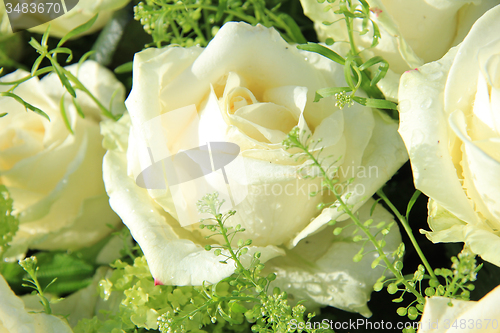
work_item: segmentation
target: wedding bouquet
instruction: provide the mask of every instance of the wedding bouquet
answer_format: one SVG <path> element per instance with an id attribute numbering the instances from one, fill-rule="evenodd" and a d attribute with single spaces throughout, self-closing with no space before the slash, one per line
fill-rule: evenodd
<path id="1" fill-rule="evenodd" d="M 225 0 L 61 1 L 65 14 L 48 15 L 59 3 L 5 0 L 2 6 L 0 49 L 0 236 L 0 332 L 372 332 L 377 330 L 407 332 L 496 332 L 500 321 L 500 193 L 500 0 L 415 0 L 410 2 L 373 0 Z M 47 22 L 20 32 L 13 22 L 31 23 L 34 16 Z"/>

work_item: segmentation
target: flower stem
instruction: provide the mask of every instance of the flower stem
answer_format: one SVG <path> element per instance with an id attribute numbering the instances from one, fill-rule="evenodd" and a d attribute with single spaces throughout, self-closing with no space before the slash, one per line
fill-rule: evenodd
<path id="1" fill-rule="evenodd" d="M 403 276 L 394 266 L 392 262 L 388 259 L 379 243 L 373 235 L 369 231 L 353 213 L 336 190 L 333 182 L 319 162 L 299 140 L 295 140 L 299 149 L 303 150 L 316 167 L 319 169 L 328 187 L 334 194 L 336 198 L 343 210 L 354 222 L 357 227 L 363 231 L 372 243 L 389 270 L 393 273 L 396 278 L 396 281 L 400 282 L 405 286 L 407 290 L 414 294 L 419 303 L 424 303 L 425 299 Z"/>
<path id="2" fill-rule="evenodd" d="M 410 239 L 411 242 L 432 279 L 438 280 L 432 268 L 428 262 L 413 234 L 410 226 L 408 222 L 405 217 L 401 215 L 401 214 L 397 209 L 390 201 L 381 189 L 376 192 L 384 201 L 398 218 L 403 226 Z"/>

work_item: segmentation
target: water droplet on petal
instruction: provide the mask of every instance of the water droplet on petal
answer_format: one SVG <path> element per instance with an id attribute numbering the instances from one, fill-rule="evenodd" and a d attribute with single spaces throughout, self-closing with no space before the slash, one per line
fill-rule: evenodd
<path id="1" fill-rule="evenodd" d="M 432 99 L 427 99 L 421 103 L 420 108 L 423 109 L 429 109 L 431 106 L 433 102 Z"/>
<path id="2" fill-rule="evenodd" d="M 402 113 L 409 111 L 411 107 L 411 103 L 410 100 L 404 100 L 399 103 L 399 111 Z"/>
<path id="3" fill-rule="evenodd" d="M 411 141 L 412 146 L 416 146 L 421 144 L 424 140 L 425 138 L 425 134 L 420 130 L 417 129 L 413 131 Z"/>
<path id="4" fill-rule="evenodd" d="M 145 240 L 154 240 L 156 238 L 156 234 L 152 232 L 149 232 L 145 234 L 144 237 Z"/>
<path id="5" fill-rule="evenodd" d="M 439 71 L 437 72 L 435 72 L 429 75 L 428 76 L 427 78 L 432 81 L 435 81 L 439 79 L 443 76 L 443 72 Z"/>

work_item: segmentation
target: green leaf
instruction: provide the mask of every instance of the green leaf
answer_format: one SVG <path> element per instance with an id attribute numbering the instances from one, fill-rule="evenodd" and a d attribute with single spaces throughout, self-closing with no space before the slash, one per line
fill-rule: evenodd
<path id="1" fill-rule="evenodd" d="M 218 307 L 218 311 L 222 318 L 228 322 L 228 323 L 233 324 L 238 324 L 242 323 L 238 321 L 229 316 L 222 308 L 221 304 L 219 302 Z"/>
<path id="2" fill-rule="evenodd" d="M 33 64 L 31 71 L 31 75 L 34 76 L 34 73 L 38 70 L 39 66 L 45 57 L 44 55 L 40 55 L 35 61 Z"/>
<path id="3" fill-rule="evenodd" d="M 373 108 L 397 110 L 397 104 L 393 102 L 384 99 L 380 99 L 364 98 L 354 96 L 353 100 L 362 105 Z"/>
<path id="4" fill-rule="evenodd" d="M 31 110 L 36 113 L 44 117 L 48 120 L 50 121 L 49 117 L 45 112 L 38 108 L 26 102 L 20 97 L 19 96 L 9 92 L 2 92 L 1 94 L 0 92 L 0 96 L 5 96 L 13 98 L 24 106 L 26 110 Z"/>
<path id="5" fill-rule="evenodd" d="M 68 130 L 74 135 L 74 133 L 71 127 L 71 125 L 68 118 L 65 106 L 65 98 L 64 93 L 60 100 L 60 109 L 63 120 Z"/>
<path id="6" fill-rule="evenodd" d="M 47 46 L 47 42 L 50 35 L 50 33 L 51 25 L 49 24 L 42 37 L 41 42 L 41 46 L 42 44 L 45 48 Z"/>
<path id="7" fill-rule="evenodd" d="M 64 72 L 64 70 L 55 60 L 51 60 L 52 65 L 61 82 L 66 89 L 70 94 L 72 96 L 76 99 L 76 93 L 74 89 L 68 79 L 63 72 Z"/>
<path id="8" fill-rule="evenodd" d="M 52 54 L 56 55 L 60 53 L 68 54 L 68 56 L 66 60 L 66 63 L 71 62 L 73 58 L 73 54 L 71 49 L 63 47 L 58 47 L 48 52 L 48 54 L 52 55 Z"/>
<path id="9" fill-rule="evenodd" d="M 412 196 L 408 204 L 406 214 L 406 219 L 408 222 L 409 216 L 409 215 L 414 205 L 421 193 L 419 190 L 416 190 Z"/>
<path id="10" fill-rule="evenodd" d="M 344 78 L 347 83 L 351 89 L 355 91 L 357 88 L 355 83 L 354 83 L 352 74 L 351 70 L 354 59 L 350 57 L 349 57 L 345 60 L 344 69 Z"/>
<path id="11" fill-rule="evenodd" d="M 53 69 L 52 65 L 38 70 L 32 75 L 28 75 L 25 77 L 18 80 L 12 81 L 0 81 L 0 85 L 14 85 L 22 83 L 34 77 L 47 73 L 51 72 Z"/>
<path id="12" fill-rule="evenodd" d="M 373 40 L 371 46 L 372 48 L 378 45 L 379 43 L 380 37 L 381 39 L 381 34 L 377 24 L 373 21 L 372 22 L 372 26 L 374 31 L 373 34 Z"/>
<path id="13" fill-rule="evenodd" d="M 30 45 L 41 54 L 44 54 L 46 51 L 46 47 L 43 47 L 36 39 L 32 37 L 30 41 L 29 42 Z"/>
<path id="14" fill-rule="evenodd" d="M 74 106 L 75 106 L 76 109 L 78 114 L 83 118 L 85 118 L 85 114 L 84 114 L 82 109 L 80 105 L 77 100 L 73 97 L 72 96 L 72 101 Z"/>
<path id="15" fill-rule="evenodd" d="M 132 61 L 123 64 L 115 68 L 114 72 L 117 74 L 120 74 L 132 72 L 133 68 L 133 63 Z"/>
<path id="16" fill-rule="evenodd" d="M 215 20 L 217 22 L 221 20 L 225 11 L 228 9 L 227 4 L 227 0 L 220 0 L 218 6 L 216 15 Z"/>
<path id="17" fill-rule="evenodd" d="M 238 313 L 244 313 L 249 310 L 248 309 L 242 305 L 237 301 L 232 301 L 229 303 L 230 305 L 231 312 Z"/>
<path id="18" fill-rule="evenodd" d="M 370 83 L 371 87 L 377 84 L 381 79 L 385 77 L 389 68 L 389 64 L 386 60 L 379 56 L 377 56 L 370 59 L 364 63 L 359 67 L 359 70 L 363 71 L 374 65 L 379 64 L 381 64 L 380 65 Z"/>
<path id="19" fill-rule="evenodd" d="M 325 88 L 317 90 L 316 93 L 315 97 L 314 102 L 317 102 L 323 98 L 333 96 L 338 93 L 345 92 L 349 92 L 353 90 L 349 87 L 331 87 L 329 88 Z"/>
<path id="20" fill-rule="evenodd" d="M 287 25 L 288 29 L 287 29 L 291 37 L 293 38 L 294 42 L 301 44 L 307 43 L 307 40 L 303 35 L 300 28 L 292 17 L 284 13 L 283 12 L 280 16 L 280 17 L 284 22 Z"/>
<path id="21" fill-rule="evenodd" d="M 69 32 L 61 39 L 57 45 L 57 47 L 58 47 L 62 46 L 65 42 L 73 37 L 78 35 L 90 29 L 97 19 L 97 15 L 94 16 L 94 17 L 87 22 L 77 27 Z"/>
<path id="22" fill-rule="evenodd" d="M 360 70 L 363 71 L 368 68 L 378 63 L 385 62 L 387 62 L 383 58 L 379 56 L 376 56 L 371 58 L 360 66 L 359 67 Z"/>
<path id="23" fill-rule="evenodd" d="M 78 62 L 78 67 L 80 67 L 89 57 L 95 53 L 97 52 L 95 50 L 91 50 L 91 51 L 86 52 L 80 59 Z"/>
<path id="24" fill-rule="evenodd" d="M 346 64 L 345 63 L 345 59 L 341 56 L 332 50 L 319 44 L 309 42 L 306 44 L 302 44 L 297 46 L 297 48 L 303 50 L 311 52 L 314 52 L 326 57 L 331 60 L 342 65 Z"/>
<path id="25" fill-rule="evenodd" d="M 374 210 L 376 209 L 378 202 L 382 200 L 382 198 L 378 198 L 373 204 L 371 207 L 370 212 L 370 216 L 373 216 Z M 373 223 L 373 220 L 372 221 Z"/>

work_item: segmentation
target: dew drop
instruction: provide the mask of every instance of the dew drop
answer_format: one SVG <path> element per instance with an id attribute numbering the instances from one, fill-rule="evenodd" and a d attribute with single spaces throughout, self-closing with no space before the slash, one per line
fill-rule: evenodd
<path id="1" fill-rule="evenodd" d="M 424 133 L 420 130 L 419 131 L 418 129 L 413 131 L 411 140 L 412 146 L 420 145 L 423 141 L 424 141 L 425 137 Z"/>
<path id="2" fill-rule="evenodd" d="M 154 240 L 156 238 L 156 234 L 152 232 L 149 232 L 145 234 L 144 237 L 145 240 Z"/>
<path id="3" fill-rule="evenodd" d="M 420 106 L 421 109 L 429 109 L 432 105 L 433 102 L 432 99 L 427 99 L 423 101 Z"/>
<path id="4" fill-rule="evenodd" d="M 435 81 L 439 79 L 443 76 L 443 72 L 439 71 L 437 72 L 435 72 L 429 75 L 428 76 L 427 78 L 432 81 Z"/>
<path id="5" fill-rule="evenodd" d="M 399 111 L 402 113 L 409 111 L 411 107 L 411 103 L 410 100 L 404 100 L 399 103 Z"/>

